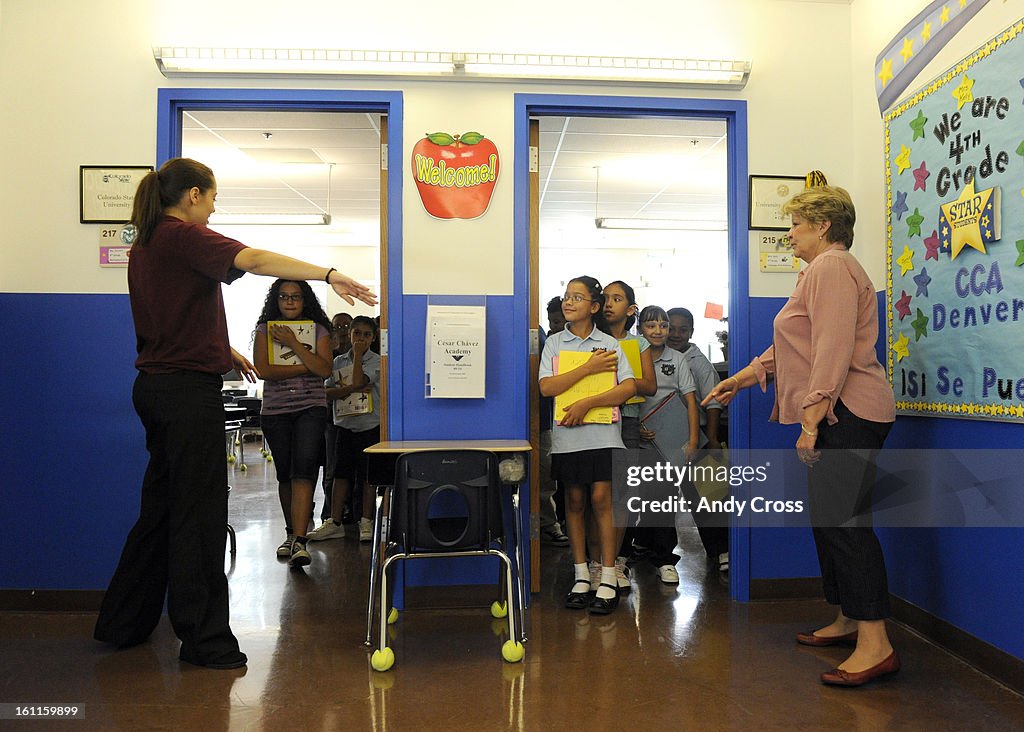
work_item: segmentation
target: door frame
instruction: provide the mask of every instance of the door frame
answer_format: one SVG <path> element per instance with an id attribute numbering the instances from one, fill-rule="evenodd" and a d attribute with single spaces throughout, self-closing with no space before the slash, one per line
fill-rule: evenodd
<path id="1" fill-rule="evenodd" d="M 183 110 L 325 111 L 358 113 L 367 112 L 384 114 L 388 117 L 387 170 L 393 173 L 387 177 L 386 208 L 381 237 L 387 234 L 387 245 L 380 253 L 381 263 L 387 265 L 380 282 L 382 337 L 382 359 L 393 364 L 401 364 L 403 338 L 401 318 L 388 316 L 402 312 L 402 216 L 403 96 L 401 91 L 368 91 L 300 89 L 167 88 L 159 88 L 158 93 L 157 126 L 157 168 L 169 159 L 180 155 L 182 142 L 181 120 Z M 382 439 L 403 439 L 403 390 L 395 369 L 390 369 L 385 383 L 387 412 L 382 418 L 382 425 L 387 425 L 388 433 Z"/>
<path id="2" fill-rule="evenodd" d="M 538 294 L 532 290 L 530 279 L 530 236 L 531 216 L 529 182 L 529 121 L 531 117 L 560 116 L 608 117 L 614 118 L 669 117 L 723 120 L 727 126 L 728 176 L 727 190 L 729 245 L 729 364 L 747 364 L 750 359 L 749 330 L 750 326 L 747 217 L 748 203 L 747 121 L 746 100 L 736 100 L 520 93 L 514 95 L 514 289 L 516 293 L 514 318 L 517 332 L 527 333 L 530 326 L 530 309 Z M 735 601 L 750 600 L 750 528 L 733 525 L 730 529 L 730 595 Z M 748 397 L 732 401 L 729 410 L 729 444 L 732 449 L 747 450 L 750 444 L 750 410 Z M 528 390 L 525 399 L 520 400 L 523 431 L 529 435 L 530 419 L 529 408 L 530 400 Z"/>

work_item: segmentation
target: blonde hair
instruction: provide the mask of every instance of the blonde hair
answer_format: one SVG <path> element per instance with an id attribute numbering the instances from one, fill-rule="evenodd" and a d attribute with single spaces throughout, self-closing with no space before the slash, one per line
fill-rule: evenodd
<path id="1" fill-rule="evenodd" d="M 793 197 L 782 206 L 783 214 L 796 214 L 814 225 L 827 222 L 831 224 L 825 235 L 829 242 L 844 244 L 847 249 L 852 248 L 856 217 L 855 208 L 849 193 L 842 187 L 824 185 L 807 189 Z"/>

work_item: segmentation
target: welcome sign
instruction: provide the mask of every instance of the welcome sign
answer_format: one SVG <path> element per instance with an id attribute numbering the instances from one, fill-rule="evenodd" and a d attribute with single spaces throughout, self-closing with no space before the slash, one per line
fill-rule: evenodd
<path id="1" fill-rule="evenodd" d="M 1024 19 L 1010 27 L 884 115 L 888 217 L 888 272 L 887 276 L 888 370 L 899 413 L 1024 422 L 1024 233 Z"/>

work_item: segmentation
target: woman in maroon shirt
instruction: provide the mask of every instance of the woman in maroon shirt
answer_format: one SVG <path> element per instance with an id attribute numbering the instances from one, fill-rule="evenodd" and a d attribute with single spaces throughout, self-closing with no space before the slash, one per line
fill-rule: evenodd
<path id="1" fill-rule="evenodd" d="M 166 595 L 169 618 L 181 643 L 180 660 L 207 668 L 231 669 L 248 662 L 229 626 L 228 587 L 223 568 L 227 518 L 227 491 L 221 375 L 234 368 L 253 381 L 258 374 L 250 362 L 229 346 L 221 287 L 247 272 L 296 280 L 323 279 L 350 305 L 355 298 L 372 305 L 377 301 L 369 289 L 332 268 L 328 269 L 263 250 L 253 249 L 206 228 L 215 207 L 216 181 L 207 165 L 177 157 L 143 179 L 136 193 L 131 221 L 136 233 L 128 268 L 129 293 L 137 339 L 137 374 L 132 400 L 144 427 L 150 460 L 142 483 L 140 516 L 128 536 L 117 568 L 104 597 L 94 633 L 96 639 L 124 648 L 145 641 L 159 622 Z"/>
<path id="2" fill-rule="evenodd" d="M 773 345 L 742 370 L 719 383 L 707 398 L 727 405 L 742 388 L 776 382 L 776 401 L 771 419 L 801 427 L 796 446 L 799 459 L 809 466 L 809 497 L 813 532 L 821 568 L 825 600 L 840 607 L 835 621 L 816 631 L 797 634 L 797 642 L 808 646 L 855 645 L 854 653 L 837 667 L 821 675 L 822 683 L 856 687 L 899 670 L 900 662 L 888 639 L 884 619 L 891 613 L 883 554 L 869 517 L 854 516 L 861 501 L 869 494 L 875 478 L 874 459 L 895 419 L 894 395 L 875 351 L 879 333 L 876 293 L 864 270 L 848 251 L 852 245 L 855 210 L 849 195 L 843 188 L 822 186 L 799 193 L 782 208 L 793 218 L 789 234 L 794 254 L 808 264 L 799 275 L 796 290 L 775 319 Z"/>

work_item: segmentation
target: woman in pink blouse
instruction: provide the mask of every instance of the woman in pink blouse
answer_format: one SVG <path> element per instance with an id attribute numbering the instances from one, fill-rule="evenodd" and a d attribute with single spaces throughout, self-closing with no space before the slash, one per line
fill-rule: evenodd
<path id="1" fill-rule="evenodd" d="M 775 382 L 776 400 L 771 419 L 801 427 L 796 446 L 799 459 L 809 466 L 809 494 L 813 527 L 826 600 L 840 609 L 834 621 L 821 629 L 796 635 L 797 643 L 810 646 L 855 645 L 854 653 L 836 668 L 821 675 L 822 683 L 855 687 L 898 671 L 901 664 L 887 637 L 885 622 L 890 610 L 884 557 L 869 519 L 849 520 L 870 490 L 875 476 L 873 457 L 881 447 L 895 418 L 894 396 L 883 367 L 877 359 L 878 317 L 875 289 L 864 270 L 850 252 L 856 213 L 849 194 L 840 187 L 822 186 L 802 191 L 782 208 L 793 219 L 789 234 L 794 254 L 808 264 L 799 275 L 795 291 L 774 321 L 773 345 L 742 370 L 719 383 L 707 397 L 727 406 L 740 389 L 757 384 L 765 391 L 770 380 Z"/>

